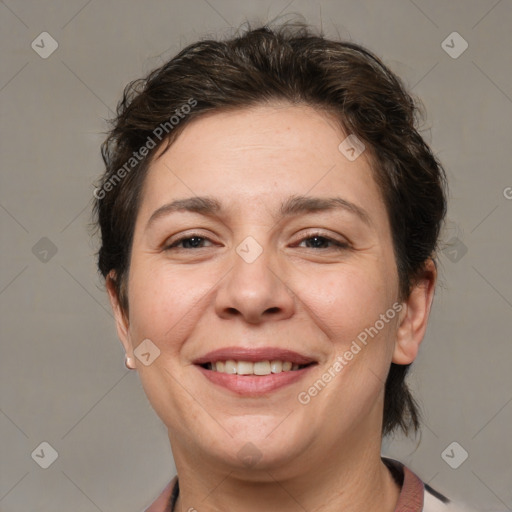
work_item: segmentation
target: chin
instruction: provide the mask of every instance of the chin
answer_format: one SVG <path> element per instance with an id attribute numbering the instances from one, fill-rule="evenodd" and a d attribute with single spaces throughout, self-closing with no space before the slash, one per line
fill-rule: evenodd
<path id="1" fill-rule="evenodd" d="M 214 447 L 213 457 L 221 459 L 227 465 L 236 470 L 248 470 L 248 472 L 269 471 L 287 464 L 305 452 L 311 440 L 307 439 L 296 439 L 287 428 L 283 428 L 279 433 L 278 423 L 274 421 L 272 427 L 268 429 L 253 431 L 248 427 L 244 431 L 240 430 L 230 438 L 223 436 L 221 443 L 211 444 L 204 448 L 210 450 Z"/>

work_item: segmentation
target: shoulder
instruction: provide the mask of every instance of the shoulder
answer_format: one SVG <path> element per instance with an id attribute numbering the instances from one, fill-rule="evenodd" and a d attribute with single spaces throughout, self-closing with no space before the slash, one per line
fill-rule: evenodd
<path id="1" fill-rule="evenodd" d="M 437 512 L 477 512 L 476 510 L 462 503 L 450 499 L 445 496 L 425 483 L 412 471 L 401 462 L 390 458 L 382 457 L 383 462 L 388 466 L 397 482 L 401 487 L 401 491 L 397 505 L 396 511 Z"/>
<path id="2" fill-rule="evenodd" d="M 423 512 L 478 512 L 474 509 L 469 507 L 469 506 L 459 502 L 455 502 L 445 497 L 433 489 L 429 486 L 425 484 L 424 501 L 424 505 Z"/>
<path id="3" fill-rule="evenodd" d="M 140 512 L 165 512 L 170 499 L 176 484 L 177 480 L 177 476 L 175 476 L 167 485 L 163 490 L 156 500 L 147 508 Z"/>

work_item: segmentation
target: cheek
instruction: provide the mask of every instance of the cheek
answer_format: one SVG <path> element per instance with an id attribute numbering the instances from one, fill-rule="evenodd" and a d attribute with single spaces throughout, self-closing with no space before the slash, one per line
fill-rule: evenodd
<path id="1" fill-rule="evenodd" d="M 392 282 L 388 282 L 388 276 L 380 269 L 367 266 L 358 266 L 344 267 L 339 266 L 336 270 L 328 270 L 323 272 L 298 274 L 296 278 L 295 289 L 299 298 L 307 307 L 319 327 L 323 327 L 325 331 L 333 341 L 343 342 L 356 337 L 365 328 L 375 323 L 384 313 L 391 308 L 396 296 Z"/>
<path id="2" fill-rule="evenodd" d="M 179 340 L 186 338 L 193 328 L 198 322 L 201 315 L 201 307 L 209 298 L 219 278 L 211 272 L 194 267 L 174 269 L 160 265 L 147 265 L 143 266 L 132 266 L 137 269 L 130 276 L 129 298 L 130 302 L 130 327 L 134 344 L 146 338 L 151 339 L 162 351 L 173 352 L 179 348 Z"/>
<path id="3" fill-rule="evenodd" d="M 392 274 L 373 262 L 372 264 L 301 268 L 292 267 L 282 279 L 297 297 L 295 314 L 325 333 L 328 339 L 341 345 L 357 337 L 362 330 L 376 322 L 381 314 L 390 308 L 395 297 L 393 283 L 391 279 Z M 219 286 L 223 286 L 223 271 L 220 267 L 183 266 L 176 268 L 159 264 L 151 265 L 150 260 L 138 265 L 134 260 L 129 286 L 130 328 L 134 345 L 146 338 L 150 339 L 162 350 L 172 351 L 179 348 L 180 340 L 186 339 L 201 321 L 206 309 L 213 308 L 214 298 Z"/>
<path id="4" fill-rule="evenodd" d="M 338 407 L 356 408 L 351 412 L 355 415 L 357 407 L 369 407 L 380 393 L 390 365 L 393 351 L 398 315 L 392 304 L 396 305 L 395 282 L 378 266 L 342 267 L 336 272 L 329 272 L 330 275 L 304 276 L 301 287 L 304 292 L 302 299 L 312 313 L 310 317 L 315 319 L 319 331 L 322 331 L 329 342 L 330 352 L 325 370 L 336 376 L 328 386 L 322 400 L 317 403 L 316 407 L 333 403 Z"/>

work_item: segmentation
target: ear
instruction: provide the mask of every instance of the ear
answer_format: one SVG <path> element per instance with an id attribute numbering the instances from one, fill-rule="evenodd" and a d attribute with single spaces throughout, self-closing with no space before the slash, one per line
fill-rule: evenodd
<path id="1" fill-rule="evenodd" d="M 395 345 L 393 355 L 392 362 L 401 365 L 406 365 L 412 363 L 416 357 L 421 343 L 425 334 L 432 303 L 437 277 L 437 271 L 435 263 L 431 258 L 425 264 L 422 274 L 406 300 L 403 304 L 404 308 L 401 312 Z"/>
<path id="2" fill-rule="evenodd" d="M 106 278 L 106 286 L 111 306 L 114 314 L 118 336 L 124 348 L 127 358 L 126 363 L 127 367 L 134 369 L 136 368 L 132 345 L 129 330 L 129 321 L 127 316 L 122 308 L 116 291 L 115 280 L 116 278 L 115 271 L 111 271 Z"/>

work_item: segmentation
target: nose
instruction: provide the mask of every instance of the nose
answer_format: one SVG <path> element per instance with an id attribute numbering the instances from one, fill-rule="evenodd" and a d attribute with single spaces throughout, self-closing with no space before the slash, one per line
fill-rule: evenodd
<path id="1" fill-rule="evenodd" d="M 215 301 L 216 314 L 225 319 L 240 317 L 248 323 L 257 324 L 266 321 L 274 321 L 287 319 L 293 315 L 295 308 L 295 300 L 293 292 L 283 273 L 279 271 L 277 259 L 271 252 L 265 250 L 253 262 L 246 261 L 235 252 L 233 266 L 221 282 Z"/>

